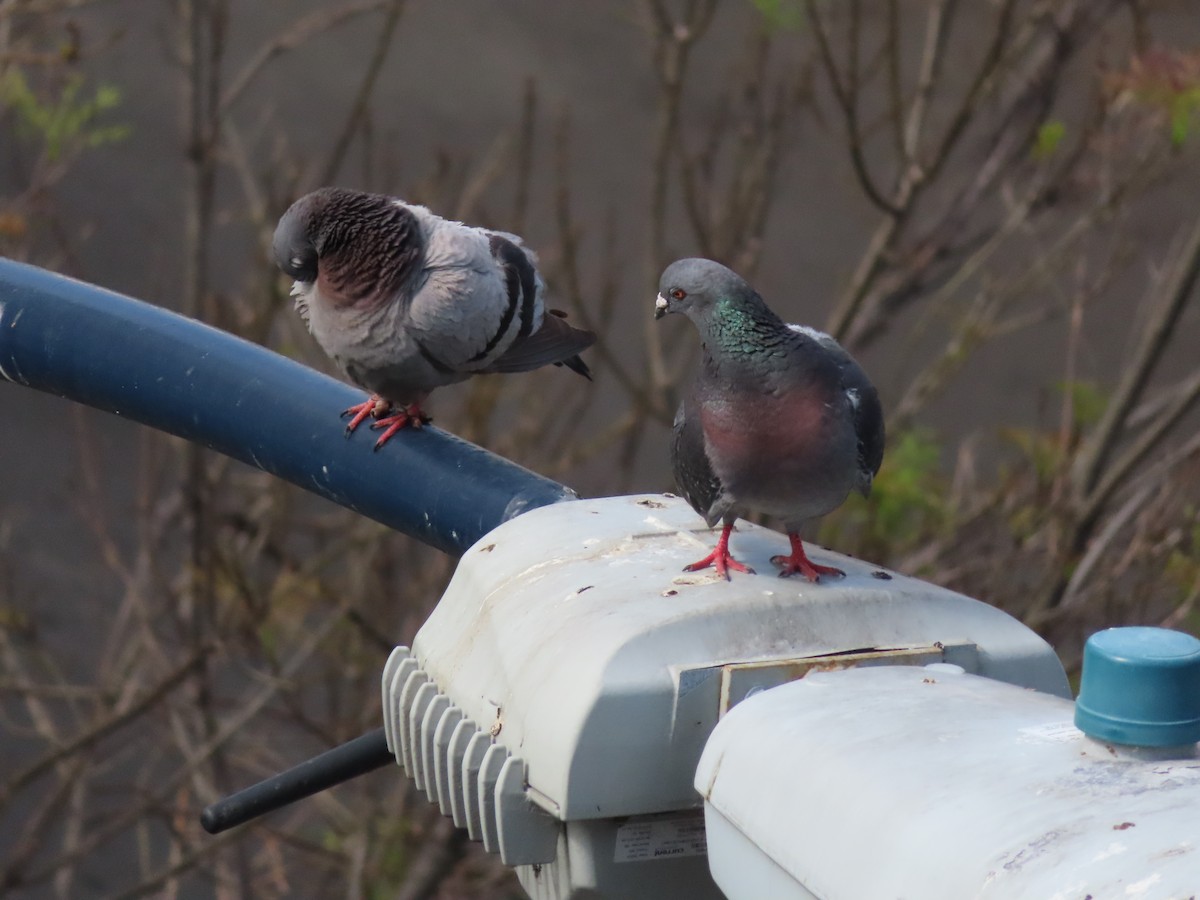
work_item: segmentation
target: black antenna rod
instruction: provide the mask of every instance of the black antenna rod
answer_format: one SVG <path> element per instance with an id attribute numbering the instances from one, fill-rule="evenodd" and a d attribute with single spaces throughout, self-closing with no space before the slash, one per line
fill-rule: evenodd
<path id="1" fill-rule="evenodd" d="M 387 747 L 384 730 L 380 728 L 323 753 L 294 767 L 213 803 L 204 810 L 200 818 L 202 826 L 211 834 L 217 834 L 348 780 L 395 762 L 395 757 Z"/>

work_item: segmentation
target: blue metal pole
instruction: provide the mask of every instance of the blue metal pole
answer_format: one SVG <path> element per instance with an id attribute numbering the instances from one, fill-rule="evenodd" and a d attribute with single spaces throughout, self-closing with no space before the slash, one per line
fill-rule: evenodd
<path id="1" fill-rule="evenodd" d="M 362 392 L 257 345 L 169 311 L 35 267 L 0 259 L 0 378 L 51 393 L 163 430 L 224 453 L 457 556 L 485 533 L 523 511 L 576 497 L 569 489 L 434 427 L 403 431 L 377 452 L 371 452 L 375 435 L 364 428 L 347 440 L 338 412 L 363 399 Z"/>

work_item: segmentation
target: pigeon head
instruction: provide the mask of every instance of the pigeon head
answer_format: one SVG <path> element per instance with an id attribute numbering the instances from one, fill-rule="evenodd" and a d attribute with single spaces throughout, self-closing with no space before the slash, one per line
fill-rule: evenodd
<path id="1" fill-rule="evenodd" d="M 698 258 L 689 258 L 676 261 L 668 266 L 661 276 L 655 304 L 655 318 L 659 319 L 668 314 L 681 313 L 693 319 L 705 315 L 721 296 L 728 294 L 731 290 L 741 293 L 750 290 L 744 281 L 727 267 L 710 260 Z"/>
<path id="2" fill-rule="evenodd" d="M 412 271 L 422 251 L 420 230 L 411 211 L 384 195 L 331 187 L 314 191 L 300 198 L 282 216 L 274 233 L 273 248 L 276 263 L 284 273 L 301 282 L 314 282 L 320 275 L 336 293 L 352 301 L 368 295 L 378 296 L 395 290 Z"/>
<path id="3" fill-rule="evenodd" d="M 728 311 L 735 308 L 756 318 L 776 319 L 760 297 L 746 281 L 726 266 L 711 260 L 699 258 L 689 258 L 676 261 L 667 267 L 660 278 L 658 294 L 655 303 L 655 318 L 659 319 L 668 314 L 681 313 L 687 316 L 704 335 L 713 321 L 727 315 Z"/>
<path id="4" fill-rule="evenodd" d="M 286 275 L 302 282 L 313 282 L 318 274 L 318 254 L 312 236 L 314 209 L 321 205 L 320 191 L 306 195 L 293 203 L 280 219 L 273 237 L 273 250 L 276 264 Z"/>

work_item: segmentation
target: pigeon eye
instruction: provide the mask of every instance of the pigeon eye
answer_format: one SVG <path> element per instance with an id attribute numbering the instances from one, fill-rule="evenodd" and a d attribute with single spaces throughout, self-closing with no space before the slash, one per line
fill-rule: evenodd
<path id="1" fill-rule="evenodd" d="M 674 299 L 679 300 L 683 300 L 687 296 L 686 292 L 678 288 L 671 291 L 671 295 Z"/>

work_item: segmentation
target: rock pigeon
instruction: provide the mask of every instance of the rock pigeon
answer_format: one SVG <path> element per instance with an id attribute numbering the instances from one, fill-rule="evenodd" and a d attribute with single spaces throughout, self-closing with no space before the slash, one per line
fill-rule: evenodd
<path id="1" fill-rule="evenodd" d="M 274 257 L 281 271 L 295 279 L 296 306 L 314 337 L 353 382 L 372 393 L 370 399 L 343 412 L 350 417 L 348 436 L 370 415 L 383 432 L 374 446 L 377 450 L 400 429 L 430 421 L 420 408 L 432 390 L 483 373 L 521 372 L 552 364 L 565 366 L 590 379 L 589 369 L 577 354 L 595 342 L 595 334 L 568 325 L 561 313 L 543 307 L 544 285 L 536 267 L 536 259 L 517 236 L 442 219 L 426 208 L 383 195 L 327 186 L 301 197 L 281 217 L 273 238 Z"/>
<path id="2" fill-rule="evenodd" d="M 675 261 L 662 273 L 655 308 L 656 320 L 669 313 L 684 313 L 698 329 L 703 343 L 700 368 L 675 417 L 671 457 L 678 488 L 711 529 L 720 520 L 724 526 L 713 553 L 684 569 L 689 572 L 712 566 L 728 580 L 727 568 L 752 574 L 752 570 L 731 557 L 727 542 L 736 519 L 752 511 L 781 518 L 791 542 L 791 555 L 772 558 L 784 577 L 798 572 L 814 583 L 822 574 L 843 575 L 843 571 L 809 561 L 798 533 L 804 524 L 839 507 L 852 489 L 867 494 L 883 457 L 884 423 L 877 392 L 857 363 L 832 337 L 814 329 L 784 323 L 744 279 L 718 262 L 692 258 Z"/>

